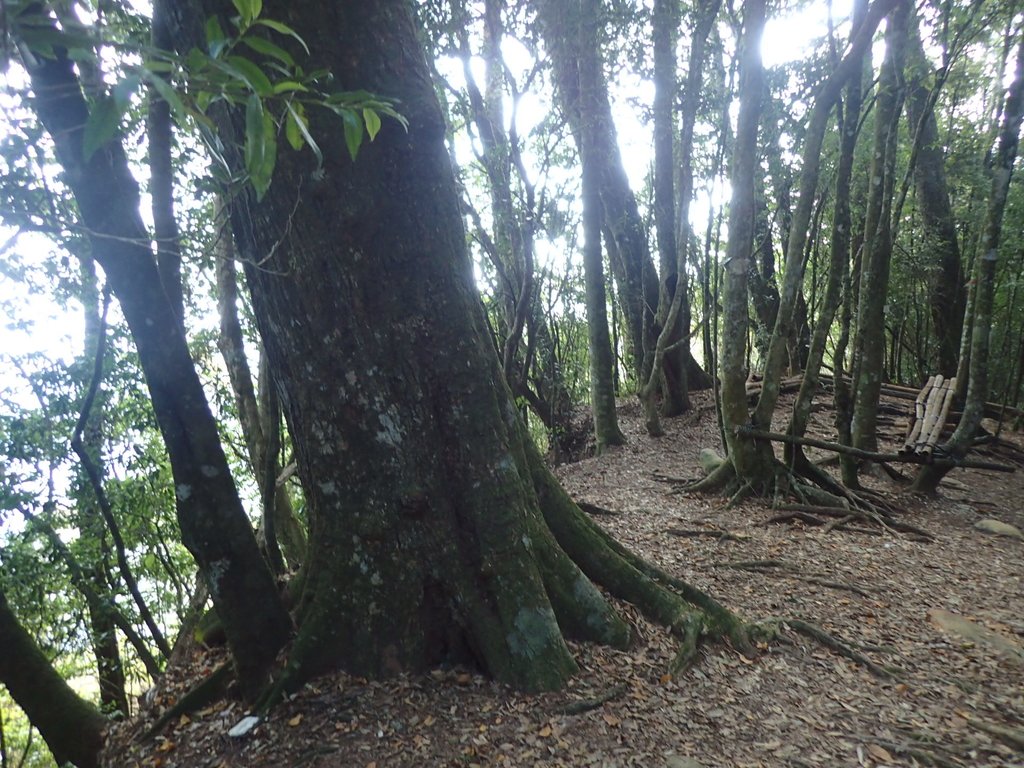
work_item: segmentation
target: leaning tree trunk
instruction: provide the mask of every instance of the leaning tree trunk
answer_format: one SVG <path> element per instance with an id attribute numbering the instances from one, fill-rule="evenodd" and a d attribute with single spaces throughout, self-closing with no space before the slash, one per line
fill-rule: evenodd
<path id="1" fill-rule="evenodd" d="M 996 154 L 993 165 L 991 188 L 985 223 L 974 269 L 977 276 L 975 291 L 968 390 L 964 409 L 956 429 L 942 450 L 956 459 L 963 458 L 969 450 L 982 420 L 988 389 L 988 370 L 990 355 L 992 313 L 998 251 L 1013 167 L 1017 154 L 1021 124 L 1024 117 L 1024 37 L 1018 47 L 1015 75 L 1006 96 Z M 913 490 L 933 494 L 948 469 L 924 464 L 915 479 Z"/>
<path id="2" fill-rule="evenodd" d="M 224 626 L 244 690 L 250 695 L 263 685 L 266 671 L 289 635 L 290 621 L 272 578 L 262 558 L 232 478 L 213 417 L 192 360 L 183 331 L 162 284 L 148 234 L 139 214 L 139 191 L 119 140 L 110 140 L 87 160 L 83 153 L 83 135 L 89 111 L 72 61 L 64 49 L 56 48 L 52 58 L 39 57 L 27 65 L 35 97 L 32 102 L 40 121 L 52 137 L 84 226 L 90 234 L 92 255 L 102 267 L 131 330 L 173 471 L 179 523 L 184 544 L 195 557 Z"/>
<path id="3" fill-rule="evenodd" d="M 5 594 L 0 590 L 0 668 L 0 681 L 46 742 L 58 765 L 70 763 L 80 768 L 93 768 L 99 765 L 99 753 L 103 746 L 106 720 L 94 706 L 78 696 L 55 670 L 29 634 L 19 623 L 8 605 Z"/>
<path id="4" fill-rule="evenodd" d="M 299 629 L 279 691 L 321 670 L 339 666 L 359 675 L 379 676 L 426 668 L 445 660 L 473 660 L 497 679 L 533 690 L 559 687 L 576 668 L 563 637 L 588 638 L 623 646 L 630 632 L 594 585 L 595 579 L 694 641 L 701 626 L 738 636 L 736 621 L 712 602 L 703 601 L 703 619 L 654 581 L 659 577 L 594 526 L 564 494 L 529 441 L 501 372 L 474 283 L 454 177 L 444 143 L 445 129 L 409 4 L 403 0 L 267 3 L 267 14 L 294 27 L 342 89 L 364 88 L 398 100 L 409 130 L 390 120 L 351 162 L 335 116 L 311 114 L 311 131 L 320 139 L 326 162 L 320 174 L 309 156 L 282 152 L 273 186 L 260 202 L 248 191 L 235 198 L 233 218 L 255 312 L 275 375 L 306 489 L 311 534 L 308 567 L 296 608 Z M 228 116 L 220 124 L 226 146 L 238 125 Z M 196 19 L 226 6 L 212 3 L 201 10 L 183 6 Z"/>

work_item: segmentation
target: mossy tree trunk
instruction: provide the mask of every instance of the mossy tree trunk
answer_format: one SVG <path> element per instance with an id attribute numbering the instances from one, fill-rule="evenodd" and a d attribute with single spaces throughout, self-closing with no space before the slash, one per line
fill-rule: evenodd
<path id="1" fill-rule="evenodd" d="M 692 641 L 702 628 L 742 640 L 741 624 L 695 592 L 667 590 L 659 576 L 604 535 L 566 496 L 531 445 L 503 377 L 475 288 L 454 177 L 444 143 L 445 129 L 410 6 L 404 0 L 268 3 L 265 13 L 294 27 L 342 89 L 364 88 L 398 100 L 409 131 L 390 120 L 351 162 L 335 117 L 315 113 L 311 127 L 325 154 L 322 174 L 309 156 L 282 152 L 273 185 L 261 202 L 244 193 L 234 200 L 233 221 L 256 316 L 277 383 L 308 497 L 310 553 L 296 610 L 299 630 L 279 690 L 335 666 L 373 677 L 424 669 L 443 661 L 472 660 L 497 679 L 529 689 L 558 688 L 577 669 L 564 638 L 584 638 L 621 646 L 630 640 L 628 626 L 610 607 L 594 582 L 630 600 Z M 197 19 L 228 4 L 211 4 L 189 15 Z M 226 144 L 237 124 L 227 119 L 221 126 Z"/>
<path id="2" fill-rule="evenodd" d="M 4 593 L 0 591 L 0 681 L 46 742 L 58 765 L 70 763 L 80 768 L 93 768 L 99 765 L 99 753 L 103 746 L 106 720 L 97 708 L 77 695 L 57 672 L 26 630 L 20 625 L 8 604 Z"/>

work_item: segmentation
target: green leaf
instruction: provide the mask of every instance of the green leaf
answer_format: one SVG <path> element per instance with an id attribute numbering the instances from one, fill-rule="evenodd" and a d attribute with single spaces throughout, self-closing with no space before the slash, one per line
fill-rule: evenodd
<path id="1" fill-rule="evenodd" d="M 243 23 L 242 27 L 249 27 L 262 11 L 262 0 L 232 0 L 235 7 L 241 17 Z"/>
<path id="2" fill-rule="evenodd" d="M 301 150 L 305 142 L 304 134 L 306 131 L 305 125 L 306 121 L 303 108 L 301 104 L 292 105 L 288 103 L 285 127 L 285 136 L 290 146 L 296 151 Z"/>
<path id="3" fill-rule="evenodd" d="M 180 123 L 184 122 L 188 115 L 188 111 L 176 90 L 164 79 L 155 73 L 143 72 L 143 75 L 147 81 L 168 104 L 176 118 Z"/>
<path id="4" fill-rule="evenodd" d="M 289 53 L 273 43 L 263 38 L 254 36 L 250 34 L 242 38 L 241 42 L 259 53 L 275 58 L 290 67 L 294 67 L 295 63 L 294 59 Z"/>
<path id="5" fill-rule="evenodd" d="M 363 133 L 363 124 L 352 110 L 343 109 L 337 111 L 341 116 L 343 121 L 345 138 L 348 150 L 352 160 L 356 159 L 360 147 L 362 143 Z"/>
<path id="6" fill-rule="evenodd" d="M 131 72 L 119 81 L 112 89 L 111 94 L 114 101 L 123 114 L 126 109 L 130 106 L 131 100 L 141 84 L 141 78 L 139 74 Z"/>
<path id="7" fill-rule="evenodd" d="M 299 82 L 288 80 L 275 83 L 273 87 L 273 93 L 276 95 L 292 92 L 308 92 L 309 88 Z"/>
<path id="8" fill-rule="evenodd" d="M 255 23 L 269 28 L 280 33 L 294 38 L 303 48 L 308 56 L 310 51 L 307 45 L 301 36 L 290 27 L 282 22 L 270 19 L 259 19 Z"/>
<path id="9" fill-rule="evenodd" d="M 321 150 L 316 142 L 313 138 L 308 129 L 308 122 L 302 104 L 289 102 L 287 105 L 290 120 L 295 119 L 296 127 L 301 133 L 302 137 L 316 156 L 318 163 L 318 167 L 323 165 L 323 155 Z"/>
<path id="10" fill-rule="evenodd" d="M 212 16 L 207 19 L 204 30 L 207 44 L 207 49 L 212 57 L 216 58 L 221 53 L 228 43 L 227 37 L 224 32 L 216 16 Z"/>
<path id="11" fill-rule="evenodd" d="M 98 149 L 114 137 L 124 112 L 117 104 L 112 97 L 104 95 L 93 104 L 83 130 L 82 145 L 83 160 L 87 162 Z"/>
<path id="12" fill-rule="evenodd" d="M 240 56 L 229 56 L 223 68 L 247 84 L 250 89 L 261 96 L 268 96 L 273 94 L 273 87 L 269 79 L 259 66 L 250 60 Z"/>
<path id="13" fill-rule="evenodd" d="M 262 102 L 257 94 L 251 94 L 246 107 L 246 132 L 244 150 L 245 163 L 249 178 L 257 195 L 257 199 L 261 199 L 269 188 L 276 161 L 276 140 L 273 117 L 264 108 Z"/>
<path id="14" fill-rule="evenodd" d="M 381 128 L 381 119 L 375 110 L 368 108 L 364 108 L 362 112 L 368 136 L 372 142 Z"/>

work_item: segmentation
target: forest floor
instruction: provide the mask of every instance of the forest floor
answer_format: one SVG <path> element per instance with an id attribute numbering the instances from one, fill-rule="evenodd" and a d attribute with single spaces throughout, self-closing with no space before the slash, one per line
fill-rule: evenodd
<path id="1" fill-rule="evenodd" d="M 818 624 L 880 665 L 897 668 L 886 680 L 803 635 L 787 631 L 752 661 L 723 645 L 705 645 L 700 661 L 673 680 L 666 672 L 677 646 L 667 633 L 622 605 L 640 639 L 626 652 L 586 645 L 573 646 L 582 670 L 563 693 L 523 695 L 461 668 L 375 683 L 340 675 L 315 680 L 242 739 L 226 734 L 246 713 L 238 702 L 220 701 L 169 725 L 159 737 L 145 744 L 125 743 L 217 658 L 209 652 L 172 674 L 154 709 L 116 731 L 109 766 L 385 768 L 392 766 L 665 766 L 672 768 L 783 766 L 1024 766 L 1024 541 L 984 533 L 974 525 L 986 517 L 1024 528 L 1024 471 L 1007 474 L 958 469 L 943 482 L 939 499 L 916 499 L 888 479 L 869 482 L 903 510 L 900 518 L 934 535 L 930 543 L 880 529 L 853 531 L 766 523 L 775 513 L 763 503 L 747 502 L 730 508 L 723 499 L 687 494 L 655 476 L 698 477 L 697 450 L 718 445 L 713 405 L 703 392 L 691 413 L 666 422 L 667 436 L 654 441 L 646 436 L 636 403 L 624 403 L 620 417 L 629 442 L 624 448 L 557 469 L 573 497 L 613 512 L 595 518 L 623 542 L 672 573 L 707 591 L 748 619 L 797 618 Z M 912 403 L 889 401 L 883 425 L 894 441 L 902 435 Z M 1011 447 L 985 458 L 1020 464 L 1024 435 L 1003 432 Z M 820 410 L 810 432 L 827 440 L 832 434 L 830 410 Z"/>

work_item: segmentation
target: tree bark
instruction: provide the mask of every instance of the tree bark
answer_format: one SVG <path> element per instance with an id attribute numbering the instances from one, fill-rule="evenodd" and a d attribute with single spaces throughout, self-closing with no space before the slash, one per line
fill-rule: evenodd
<path id="1" fill-rule="evenodd" d="M 89 112 L 72 64 L 64 50 L 57 49 L 53 58 L 39 58 L 27 63 L 35 97 L 33 104 L 41 122 L 53 138 L 66 180 L 75 197 L 84 226 L 88 229 L 94 258 L 103 268 L 132 333 L 173 469 L 179 523 L 184 543 L 196 559 L 224 625 L 244 690 L 251 695 L 262 686 L 267 670 L 289 633 L 290 622 L 269 572 L 262 559 L 232 479 L 214 419 L 191 358 L 183 332 L 164 289 L 149 244 L 149 237 L 139 215 L 139 192 L 118 139 L 110 141 L 86 160 L 82 152 L 82 136 Z"/>
<path id="2" fill-rule="evenodd" d="M 58 765 L 70 763 L 80 768 L 98 768 L 99 755 L 104 743 L 105 718 L 93 705 L 78 696 L 55 670 L 31 637 L 19 623 L 8 605 L 5 594 L 0 590 L 0 664 L 0 680 L 46 742 Z"/>

